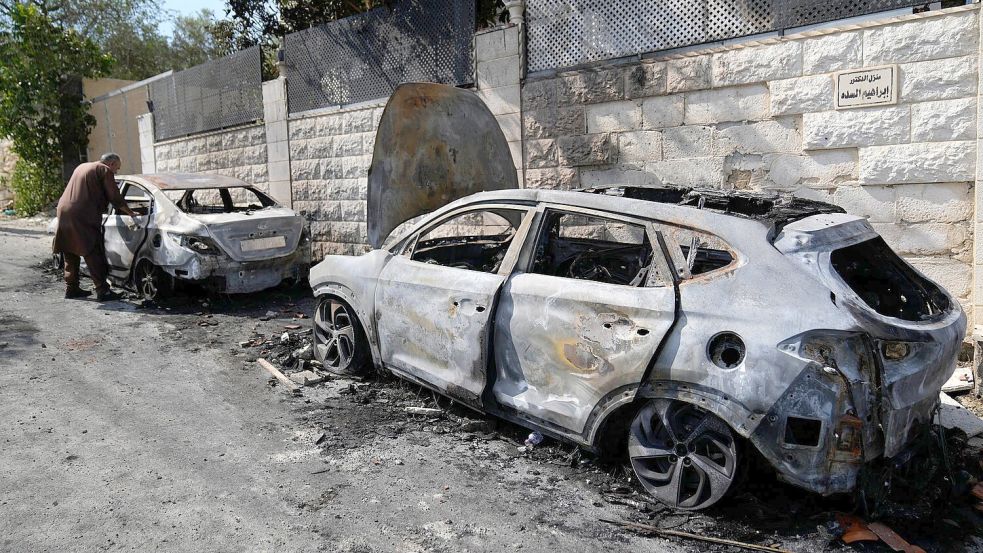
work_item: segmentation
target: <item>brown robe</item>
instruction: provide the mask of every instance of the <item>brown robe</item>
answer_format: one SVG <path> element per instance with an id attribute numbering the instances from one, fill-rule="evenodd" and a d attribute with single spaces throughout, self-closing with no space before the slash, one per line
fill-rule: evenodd
<path id="1" fill-rule="evenodd" d="M 102 216 L 107 210 L 109 203 L 121 210 L 126 205 L 115 182 L 114 175 L 107 165 L 100 161 L 80 164 L 73 173 L 57 205 L 58 225 L 53 244 L 53 253 L 68 253 L 83 257 L 92 253 L 103 242 L 102 225 Z"/>

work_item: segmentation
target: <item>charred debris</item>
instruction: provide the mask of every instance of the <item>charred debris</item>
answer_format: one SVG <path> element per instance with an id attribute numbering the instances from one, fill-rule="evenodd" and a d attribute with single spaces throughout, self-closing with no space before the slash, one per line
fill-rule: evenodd
<path id="1" fill-rule="evenodd" d="M 714 212 L 773 223 L 776 233 L 789 223 L 803 219 L 810 216 L 834 213 L 846 213 L 842 207 L 823 202 L 796 197 L 789 194 L 772 194 L 761 192 L 670 186 L 652 187 L 612 186 L 582 189 L 583 192 L 616 196 L 652 202 L 693 207 Z"/>

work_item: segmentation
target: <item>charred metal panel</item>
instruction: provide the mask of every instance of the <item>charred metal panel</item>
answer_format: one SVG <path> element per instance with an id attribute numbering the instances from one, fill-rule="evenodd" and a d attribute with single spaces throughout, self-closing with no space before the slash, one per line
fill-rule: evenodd
<path id="1" fill-rule="evenodd" d="M 413 261 L 402 256 L 392 258 L 381 272 L 376 297 L 376 313 L 382 363 L 409 373 L 466 404 L 478 405 L 486 383 L 491 317 L 495 310 L 496 295 L 505 279 L 501 275 Z"/>
<path id="2" fill-rule="evenodd" d="M 518 188 L 517 174 L 506 139 L 497 121 L 483 102 L 472 92 L 450 86 L 430 83 L 408 83 L 399 86 L 388 101 L 379 124 L 368 181 L 367 214 L 369 243 L 378 248 L 390 233 L 403 222 L 475 192 Z"/>
<path id="3" fill-rule="evenodd" d="M 528 273 L 513 276 L 504 289 L 495 328 L 496 378 L 493 395 L 500 403 L 577 433 L 582 432 L 592 411 L 604 396 L 620 387 L 638 383 L 675 317 L 675 295 L 672 287 L 644 288 L 623 286 Z"/>

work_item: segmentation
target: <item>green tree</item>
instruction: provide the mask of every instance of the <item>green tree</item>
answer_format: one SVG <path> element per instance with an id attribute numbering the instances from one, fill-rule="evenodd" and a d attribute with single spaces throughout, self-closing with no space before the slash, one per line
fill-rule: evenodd
<path id="1" fill-rule="evenodd" d="M 220 34 L 216 33 L 216 22 L 214 14 L 210 10 L 202 9 L 199 13 L 189 16 L 178 16 L 175 20 L 174 27 L 170 43 L 170 64 L 173 69 L 182 69 L 201 64 L 208 60 L 224 56 L 229 52 L 227 46 L 220 41 Z"/>
<path id="2" fill-rule="evenodd" d="M 84 148 L 94 121 L 76 95 L 70 92 L 77 86 L 76 78 L 105 76 L 113 61 L 92 42 L 73 30 L 67 30 L 57 25 L 37 5 L 15 4 L 7 11 L 8 25 L 0 31 L 0 136 L 12 139 L 14 151 L 20 159 L 18 171 L 23 178 L 13 178 L 18 212 L 33 214 L 59 196 L 63 185 L 61 174 L 63 152 L 68 148 Z"/>

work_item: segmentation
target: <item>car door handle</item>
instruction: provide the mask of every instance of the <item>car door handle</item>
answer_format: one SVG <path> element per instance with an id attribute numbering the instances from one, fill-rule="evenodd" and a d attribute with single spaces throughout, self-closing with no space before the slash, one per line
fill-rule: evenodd
<path id="1" fill-rule="evenodd" d="M 477 312 L 481 312 L 485 311 L 486 307 L 482 305 L 478 305 L 477 304 L 476 309 Z"/>

